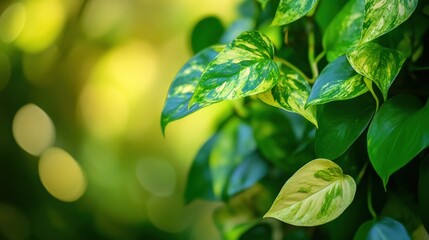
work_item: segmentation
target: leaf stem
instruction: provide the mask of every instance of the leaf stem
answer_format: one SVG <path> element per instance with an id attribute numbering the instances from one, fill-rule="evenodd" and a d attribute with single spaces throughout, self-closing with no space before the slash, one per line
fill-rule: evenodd
<path id="1" fill-rule="evenodd" d="M 282 58 L 276 57 L 275 56 L 274 60 L 281 63 L 290 68 L 294 71 L 301 75 L 307 82 L 310 82 L 311 80 L 297 67 L 288 61 Z"/>
<path id="2" fill-rule="evenodd" d="M 372 205 L 372 198 L 371 183 L 371 179 L 369 179 L 368 184 L 368 188 L 367 201 L 368 209 L 370 213 L 374 220 L 375 219 L 377 218 L 377 214 L 376 214 L 374 209 Z"/>
<path id="3" fill-rule="evenodd" d="M 376 104 L 376 110 L 375 110 L 377 113 L 379 106 L 379 100 L 372 86 L 372 82 L 371 79 L 369 79 L 365 77 L 364 78 L 364 82 L 365 84 L 368 88 L 375 100 Z"/>
<path id="4" fill-rule="evenodd" d="M 356 183 L 358 186 L 361 181 L 365 173 L 369 163 L 369 161 L 366 161 L 364 165 L 356 178 Z"/>

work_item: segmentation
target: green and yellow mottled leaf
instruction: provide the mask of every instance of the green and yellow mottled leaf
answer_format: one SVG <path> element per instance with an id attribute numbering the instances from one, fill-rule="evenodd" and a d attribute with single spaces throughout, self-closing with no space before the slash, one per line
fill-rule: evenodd
<path id="1" fill-rule="evenodd" d="M 196 104 L 189 108 L 188 105 L 200 78 L 204 70 L 223 48 L 225 46 L 213 46 L 201 51 L 192 58 L 180 69 L 170 87 L 161 116 L 161 127 L 164 134 L 167 125 L 171 122 L 184 117 L 210 104 L 206 103 L 202 103 Z"/>
<path id="2" fill-rule="evenodd" d="M 406 59 L 406 55 L 397 50 L 383 47 L 375 43 L 368 43 L 358 47 L 353 51 L 347 54 L 347 58 L 355 71 L 364 76 L 372 80 L 380 89 L 385 100 L 387 97 L 388 90 L 392 84 Z"/>
<path id="3" fill-rule="evenodd" d="M 282 64 L 280 67 L 280 77 L 278 82 L 276 86 L 271 89 L 271 90 L 258 95 L 259 99 L 268 104 L 277 107 L 284 109 L 288 111 L 294 112 L 299 114 L 308 120 L 312 123 L 317 127 L 316 107 L 305 108 L 305 104 L 310 94 L 311 88 L 304 76 L 290 68 Z"/>
<path id="4" fill-rule="evenodd" d="M 370 125 L 367 136 L 368 155 L 375 170 L 382 180 L 385 186 L 386 186 L 390 176 L 409 162 L 420 152 L 429 146 L 429 102 L 423 107 L 421 102 L 417 97 L 409 95 L 398 95 L 385 102 L 376 113 Z"/>
<path id="5" fill-rule="evenodd" d="M 356 190 L 356 184 L 352 177 L 345 175 L 340 167 L 332 161 L 325 159 L 315 159 L 306 164 L 300 169 L 286 182 L 273 204 L 270 210 L 266 213 L 264 217 L 272 217 L 292 225 L 301 226 L 317 226 L 331 221 L 340 216 L 353 200 Z"/>
<path id="6" fill-rule="evenodd" d="M 327 57 L 328 61 L 331 61 L 355 48 L 359 43 L 361 36 L 364 18 L 364 14 L 365 0 L 350 0 L 344 7 L 335 17 L 328 26 L 323 36 L 323 46 L 327 53 Z"/>
<path id="7" fill-rule="evenodd" d="M 325 103 L 333 101 L 350 99 L 366 93 L 368 90 L 363 80 L 363 76 L 357 74 L 347 60 L 348 59 L 344 55 L 339 57 L 325 67 L 316 80 L 306 104 L 308 106 Z"/>
<path id="8" fill-rule="evenodd" d="M 277 82 L 279 75 L 279 70 L 275 62 L 272 60 L 274 56 L 274 47 L 269 38 L 257 31 L 249 31 L 243 33 L 236 38 L 233 42 L 226 46 L 224 50 L 211 62 L 203 73 L 192 98 L 189 105 L 191 107 L 196 104 L 203 104 L 214 103 L 225 100 L 233 99 L 237 99 L 267 91 L 273 87 Z"/>
<path id="9" fill-rule="evenodd" d="M 272 25 L 284 25 L 292 22 L 297 20 L 305 15 L 313 9 L 317 2 L 317 0 L 303 0 L 299 1 L 293 0 L 281 0 L 278 6 Z"/>
<path id="10" fill-rule="evenodd" d="M 363 29 L 362 33 L 361 44 L 368 42 L 392 30 L 409 18 L 414 11 L 418 3 L 418 0 L 365 0 L 365 15 L 363 25 Z"/>

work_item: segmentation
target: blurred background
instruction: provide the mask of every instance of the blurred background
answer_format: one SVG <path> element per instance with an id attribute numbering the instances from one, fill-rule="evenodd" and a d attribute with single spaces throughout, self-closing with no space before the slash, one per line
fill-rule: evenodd
<path id="1" fill-rule="evenodd" d="M 218 16 L 226 27 L 235 17 L 238 0 L 24 0 L 18 1 L 0 0 L 0 239 L 220 239 L 212 218 L 213 209 L 221 203 L 198 201 L 184 205 L 183 193 L 189 168 L 198 149 L 210 135 L 223 109 L 221 105 L 209 107 L 169 125 L 164 139 L 160 126 L 160 116 L 169 86 L 180 67 L 191 57 L 190 36 L 194 25 L 203 17 Z"/>

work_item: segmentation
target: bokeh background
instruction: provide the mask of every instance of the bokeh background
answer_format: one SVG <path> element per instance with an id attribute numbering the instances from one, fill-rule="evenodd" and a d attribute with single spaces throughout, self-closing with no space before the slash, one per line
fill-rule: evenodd
<path id="1" fill-rule="evenodd" d="M 221 203 L 197 201 L 184 205 L 183 194 L 190 165 L 196 152 L 213 130 L 213 124 L 221 115 L 224 107 L 215 105 L 169 125 L 164 139 L 159 123 L 161 111 L 170 84 L 179 68 L 191 57 L 190 36 L 193 27 L 202 17 L 217 16 L 226 27 L 236 17 L 236 8 L 241 0 L 0 0 L 0 239 L 221 239 L 212 219 L 213 209 Z"/>

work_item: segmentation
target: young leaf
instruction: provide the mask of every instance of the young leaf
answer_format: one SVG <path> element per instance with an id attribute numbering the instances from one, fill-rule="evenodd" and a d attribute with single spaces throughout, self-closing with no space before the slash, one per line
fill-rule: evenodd
<path id="1" fill-rule="evenodd" d="M 213 46 L 215 47 L 210 47 L 202 51 L 189 60 L 180 70 L 171 84 L 161 117 L 161 122 L 162 132 L 164 133 L 167 125 L 171 122 L 180 119 L 210 104 L 206 103 L 202 103 L 194 105 L 188 109 L 188 105 L 200 78 L 202 73 L 206 67 L 216 56 L 222 49 L 222 46 Z"/>
<path id="2" fill-rule="evenodd" d="M 361 226 L 356 233 L 353 240 L 376 240 L 393 239 L 397 239 L 406 240 L 411 239 L 407 231 L 403 225 L 399 222 L 391 218 L 387 217 L 385 217 L 375 220 L 368 221 L 361 225 Z"/>
<path id="3" fill-rule="evenodd" d="M 390 99 L 382 105 L 375 115 L 370 125 L 367 137 L 368 152 L 370 160 L 375 170 L 382 180 L 386 188 L 389 177 L 395 172 L 404 166 L 416 156 L 421 151 L 429 146 L 429 104 L 427 103 L 423 108 L 419 99 L 414 96 L 404 95 L 400 95 Z"/>
<path id="4" fill-rule="evenodd" d="M 273 204 L 270 210 L 266 213 L 264 217 L 272 217 L 290 224 L 298 226 L 314 226 L 323 224 L 333 220 L 339 216 L 352 202 L 356 191 L 356 184 L 352 177 L 343 174 L 342 170 L 338 165 L 331 161 L 326 159 L 316 159 L 306 164 L 300 169 L 286 182 Z"/>
<path id="5" fill-rule="evenodd" d="M 368 89 L 365 84 L 362 76 L 355 72 L 344 55 L 339 57 L 325 67 L 316 80 L 306 104 L 308 106 L 325 103 L 333 101 L 350 99 L 366 93 Z"/>
<path id="6" fill-rule="evenodd" d="M 323 36 L 323 44 L 324 48 L 327 52 L 327 58 L 329 62 L 344 54 L 348 52 L 357 46 L 360 40 L 364 18 L 364 14 L 365 0 L 350 0 L 344 7 L 335 17 L 331 22 L 327 28 Z"/>
<path id="7" fill-rule="evenodd" d="M 301 74 L 282 64 L 280 67 L 280 77 L 276 86 L 271 89 L 271 90 L 258 95 L 259 99 L 266 103 L 271 105 L 277 107 L 284 109 L 288 111 L 294 112 L 299 114 L 308 120 L 312 123 L 317 127 L 316 110 L 315 106 L 311 107 L 305 108 L 305 103 L 307 100 L 311 90 L 310 86 L 303 76 Z"/>
<path id="8" fill-rule="evenodd" d="M 270 40 L 264 35 L 257 31 L 249 31 L 241 34 L 218 55 L 208 66 L 201 77 L 194 94 L 189 104 L 190 107 L 196 104 L 200 104 L 215 103 L 223 100 L 232 99 L 237 99 L 267 91 L 275 85 L 279 76 L 279 71 L 276 63 L 272 60 L 274 55 L 274 47 Z"/>
<path id="9" fill-rule="evenodd" d="M 355 141 L 363 132 L 369 123 L 375 111 L 375 105 L 370 95 L 367 94 L 350 100 L 328 103 L 319 108 L 318 117 L 319 115 L 319 127 L 316 131 L 315 145 L 315 149 L 317 156 L 326 158 L 335 159 L 342 155 Z"/>
<path id="10" fill-rule="evenodd" d="M 406 59 L 406 55 L 399 51 L 394 49 L 385 48 L 375 43 L 368 43 L 358 47 L 357 49 L 347 54 L 347 58 L 355 71 L 364 76 L 372 80 L 378 86 L 382 93 L 385 100 L 386 100 L 389 87 L 391 86 Z"/>
<path id="11" fill-rule="evenodd" d="M 273 26 L 278 25 L 284 25 L 292 22 L 297 20 L 302 17 L 313 9 L 317 2 L 317 0 L 303 0 L 299 1 L 293 0 L 280 0 L 274 19 L 272 23 Z"/>
<path id="12" fill-rule="evenodd" d="M 209 200 L 215 200 L 216 198 L 213 192 L 212 185 L 212 178 L 210 170 L 209 161 L 210 154 L 218 138 L 218 134 L 215 134 L 204 144 L 198 152 L 192 164 L 188 177 L 185 193 L 185 202 L 188 203 L 198 198 Z"/>
<path id="13" fill-rule="evenodd" d="M 418 3 L 418 0 L 365 0 L 365 15 L 362 34 L 361 44 L 368 42 L 392 30 L 409 18 L 414 11 Z"/>

